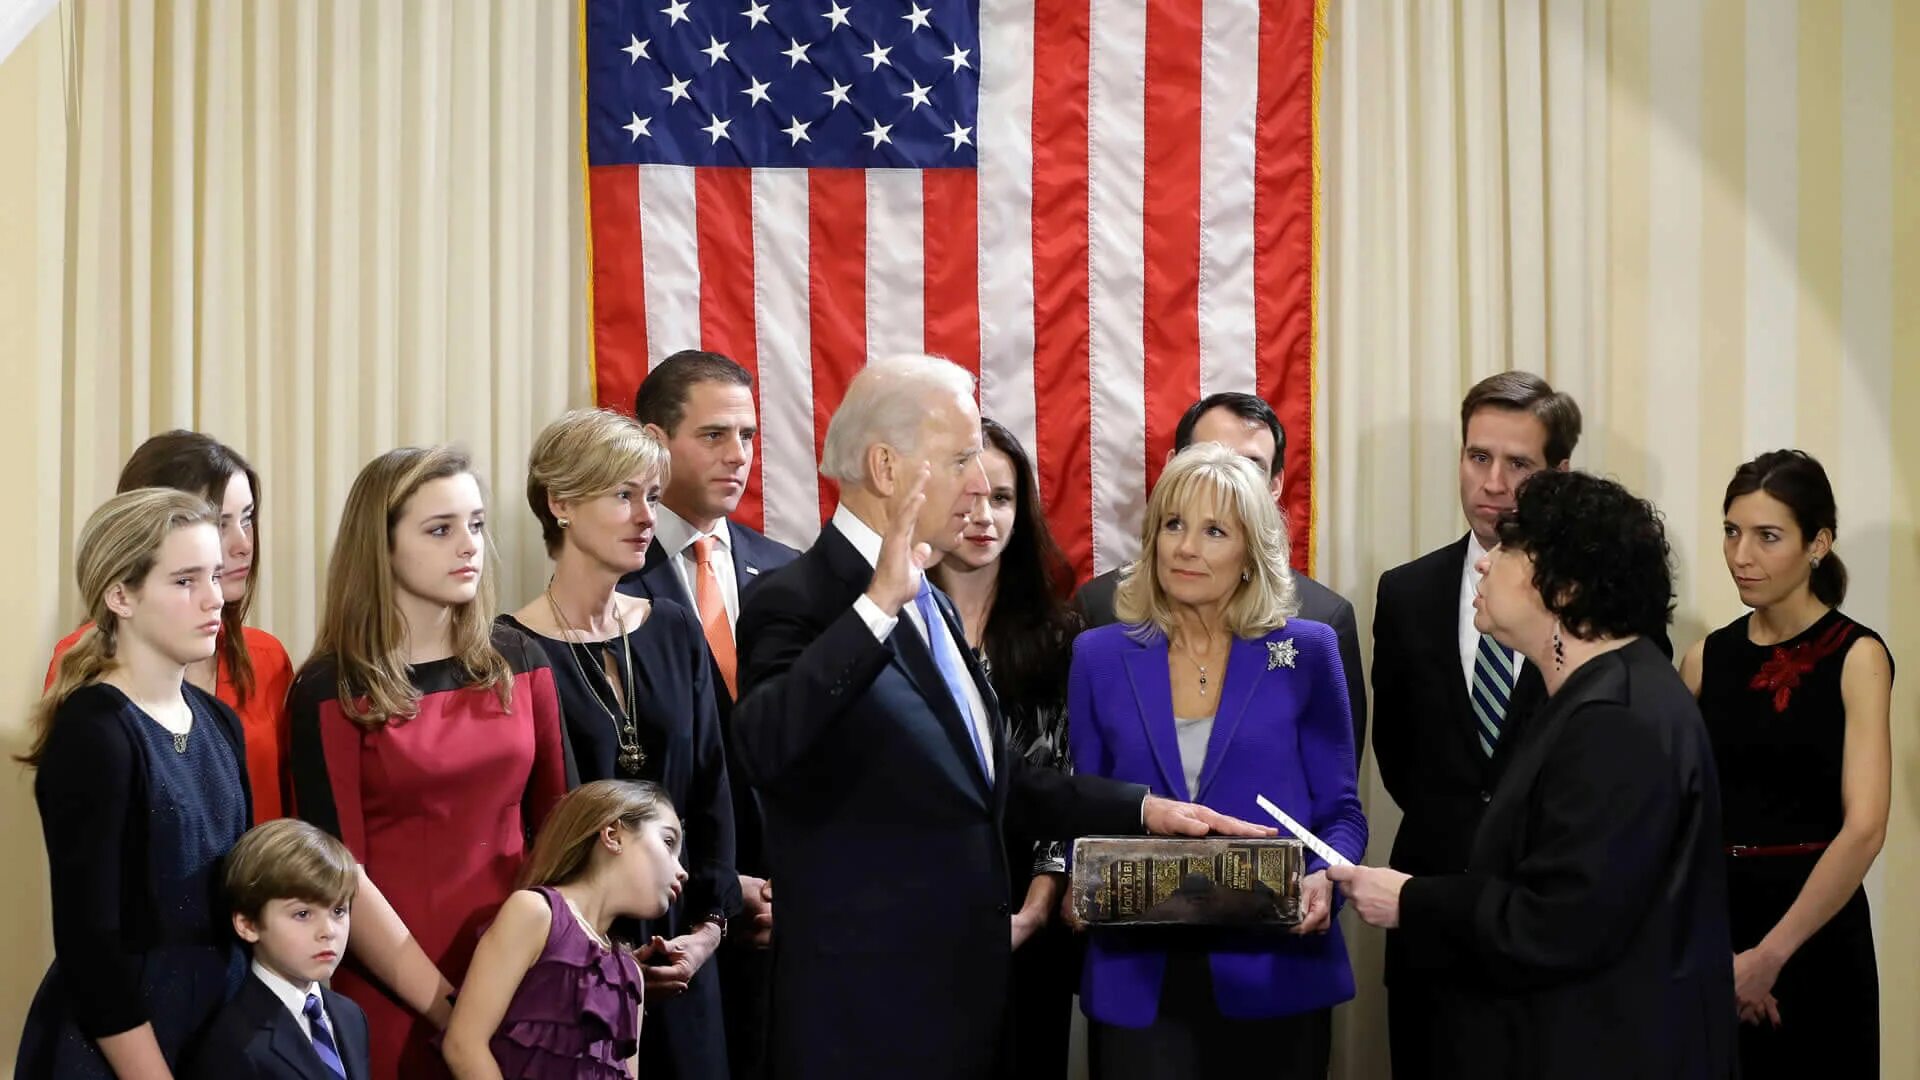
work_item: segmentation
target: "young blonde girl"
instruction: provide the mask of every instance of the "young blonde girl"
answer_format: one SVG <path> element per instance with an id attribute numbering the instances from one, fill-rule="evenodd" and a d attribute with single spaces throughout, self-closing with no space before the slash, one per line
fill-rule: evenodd
<path id="1" fill-rule="evenodd" d="M 196 494 L 145 487 L 116 496 L 92 514 L 81 534 L 75 575 L 92 625 L 60 659 L 54 680 L 32 715 L 36 741 L 22 760 L 36 768 L 35 794 L 48 851 L 55 957 L 26 1018 L 14 1075 L 23 1079 L 94 1080 L 169 1077 L 183 1050 L 195 1040 L 245 974 L 241 956 L 215 910 L 219 862 L 247 828 L 250 807 L 241 724 L 230 708 L 186 679 L 187 668 L 213 657 L 222 627 L 221 550 L 216 510 Z"/>
<path id="2" fill-rule="evenodd" d="M 522 875 L 523 888 L 510 896 L 478 945 L 442 1044 L 448 1065 L 460 1080 L 595 1078 L 634 1077 L 644 991 L 636 955 L 608 935 L 616 919 L 659 919 L 678 896 L 688 875 L 680 863 L 681 823 L 663 790 L 651 782 L 607 780 L 585 784 L 563 798 L 540 831 Z"/>

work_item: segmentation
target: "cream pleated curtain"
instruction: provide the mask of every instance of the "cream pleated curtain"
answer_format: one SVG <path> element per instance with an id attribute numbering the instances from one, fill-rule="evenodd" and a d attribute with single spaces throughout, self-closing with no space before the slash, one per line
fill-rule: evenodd
<path id="1" fill-rule="evenodd" d="M 1 115 L 13 160 L 0 168 L 13 246 L 0 261 L 22 280 L 6 348 L 8 423 L 0 441 L 36 484 L 30 536 L 9 540 L 9 563 L 26 598 L 7 626 L 5 746 L 17 751 L 51 644 L 81 617 L 71 582 L 71 553 L 84 518 L 111 493 L 123 458 L 148 435 L 177 426 L 205 430 L 242 451 L 261 473 L 261 591 L 254 621 L 280 636 L 298 664 L 312 641 L 338 512 L 359 466 L 390 447 L 448 440 L 469 447 L 492 492 L 491 538 L 502 552 L 501 602 L 517 606 L 544 580 L 545 556 L 523 498 L 526 454 L 541 425 L 588 398 L 576 4 L 520 1 L 67 0 L 6 63 Z M 1 765 L 6 831 L 0 855 L 22 870 L 0 881 L 0 953 L 12 962 L 0 985 L 0 1072 L 10 1069 L 21 1018 L 50 953 L 44 864 L 27 773 Z"/>
<path id="2" fill-rule="evenodd" d="M 1474 380 L 1508 367 L 1535 370 L 1579 399 L 1587 422 L 1575 466 L 1617 477 L 1664 511 L 1678 571 L 1674 644 L 1680 650 L 1741 612 L 1719 552 L 1720 494 L 1734 465 L 1760 451 L 1793 444 L 1820 456 L 1834 477 L 1841 511 L 1839 550 L 1855 577 L 1848 612 L 1885 634 L 1898 664 L 1920 645 L 1920 391 L 1920 186 L 1920 72 L 1893 59 L 1920 55 L 1920 5 L 1892 0 L 1335 0 L 1331 8 L 1320 121 L 1324 176 L 1316 481 L 1320 495 L 1317 570 L 1370 624 L 1378 575 L 1465 532 L 1457 495 L 1458 402 Z M 1886 847 L 1867 887 L 1876 909 L 1886 1078 L 1919 1076 L 1917 934 L 1896 902 L 1920 887 L 1920 698 L 1910 677 L 1894 687 L 1894 808 Z M 1347 922 L 1361 997 L 1338 1013 L 1334 1074 L 1347 1079 L 1388 1076 L 1380 933 Z M 1384 862 L 1400 817 L 1369 759 L 1361 765 L 1373 861 Z"/>
<path id="3" fill-rule="evenodd" d="M 261 473 L 263 571 L 257 622 L 282 636 L 297 661 L 310 641 L 338 510 L 360 465 L 393 446 L 451 440 L 470 448 L 497 504 L 493 537 L 506 554 L 502 599 L 517 604 L 546 561 L 523 501 L 525 454 L 540 425 L 588 396 L 573 4 L 437 2 L 81 2 L 61 10 L 72 28 L 68 331 L 62 362 L 71 387 L 61 426 L 65 539 L 108 493 L 124 456 L 146 435 L 175 426 L 203 429 L 243 451 Z"/>

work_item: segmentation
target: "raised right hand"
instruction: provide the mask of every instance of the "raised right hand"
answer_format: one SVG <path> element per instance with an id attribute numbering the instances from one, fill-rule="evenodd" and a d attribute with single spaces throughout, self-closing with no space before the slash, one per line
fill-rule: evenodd
<path id="1" fill-rule="evenodd" d="M 915 541 L 914 536 L 918 515 L 925 502 L 925 490 L 930 474 L 930 466 L 923 463 L 910 483 L 889 501 L 887 521 L 873 577 L 865 595 L 886 615 L 892 618 L 917 595 L 924 570 L 933 554 L 928 544 Z"/>

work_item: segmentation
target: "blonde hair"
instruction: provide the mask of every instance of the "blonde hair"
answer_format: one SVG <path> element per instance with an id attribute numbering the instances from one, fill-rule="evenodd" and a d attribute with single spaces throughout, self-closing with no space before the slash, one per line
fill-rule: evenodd
<path id="1" fill-rule="evenodd" d="M 416 714 L 419 694 L 409 679 L 405 621 L 398 607 L 392 557 L 392 533 L 405 507 L 420 488 L 431 481 L 475 472 L 467 455 L 455 447 L 399 448 L 380 455 L 362 469 L 348 495 L 329 565 L 325 606 L 308 668 L 324 658 L 334 661 L 338 696 L 344 714 L 371 731 Z M 512 671 L 493 643 L 495 556 L 492 545 L 486 543 L 476 598 L 452 610 L 451 646 L 468 688 L 492 688 L 503 710 L 511 709 Z"/>
<path id="2" fill-rule="evenodd" d="M 264 822 L 245 833 L 227 857 L 222 883 L 231 911 L 257 923 L 268 902 L 287 899 L 334 905 L 350 905 L 357 892 L 356 860 L 343 842 L 315 826 L 299 819 L 285 818 Z"/>
<path id="3" fill-rule="evenodd" d="M 1170 603 L 1155 571 L 1163 521 L 1199 500 L 1210 499 L 1223 515 L 1238 521 L 1245 539 L 1245 581 L 1237 587 L 1225 609 L 1226 629 L 1239 638 L 1258 638 L 1280 627 L 1299 610 L 1293 575 L 1288 561 L 1290 546 L 1286 525 L 1272 498 L 1267 481 L 1251 461 L 1216 443 L 1198 443 L 1177 454 L 1161 475 L 1152 492 L 1143 518 L 1140 556 L 1125 572 L 1114 599 L 1117 619 L 1170 636 L 1175 625 Z"/>
<path id="4" fill-rule="evenodd" d="M 522 869 L 517 887 L 558 886 L 578 880 L 588 870 L 592 849 L 602 829 L 615 823 L 627 830 L 638 830 L 644 823 L 675 812 L 669 796 L 658 784 L 645 781 L 602 780 L 584 784 L 565 795 L 548 816 Z"/>
<path id="5" fill-rule="evenodd" d="M 160 547 L 176 529 L 198 525 L 217 526 L 219 512 L 203 497 L 171 488 L 139 488 L 114 496 L 92 512 L 81 532 L 76 557 L 75 578 L 92 624 L 60 658 L 54 678 L 31 713 L 35 738 L 29 751 L 16 759 L 33 767 L 40 762 L 59 707 L 77 690 L 99 681 L 115 667 L 119 628 L 118 616 L 107 606 L 106 595 L 115 584 L 137 590 L 155 567 Z"/>
<path id="6" fill-rule="evenodd" d="M 669 452 L 635 420 L 608 409 L 574 409 L 548 425 L 535 440 L 528 462 L 527 500 L 540 525 L 549 556 L 559 553 L 565 534 L 550 507 L 549 500 L 568 501 L 595 498 L 614 491 L 637 472 L 657 475 L 664 486 L 670 474 Z"/>

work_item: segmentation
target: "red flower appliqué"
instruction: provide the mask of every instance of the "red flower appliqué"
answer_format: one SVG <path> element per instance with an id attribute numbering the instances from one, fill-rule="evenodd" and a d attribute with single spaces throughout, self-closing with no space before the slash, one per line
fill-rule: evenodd
<path id="1" fill-rule="evenodd" d="M 1792 647 L 1778 646 L 1749 683 L 1751 689 L 1770 692 L 1775 713 L 1785 713 L 1792 693 L 1819 662 L 1840 650 L 1851 635 L 1852 625 L 1843 621 L 1834 625 L 1816 639 Z"/>

